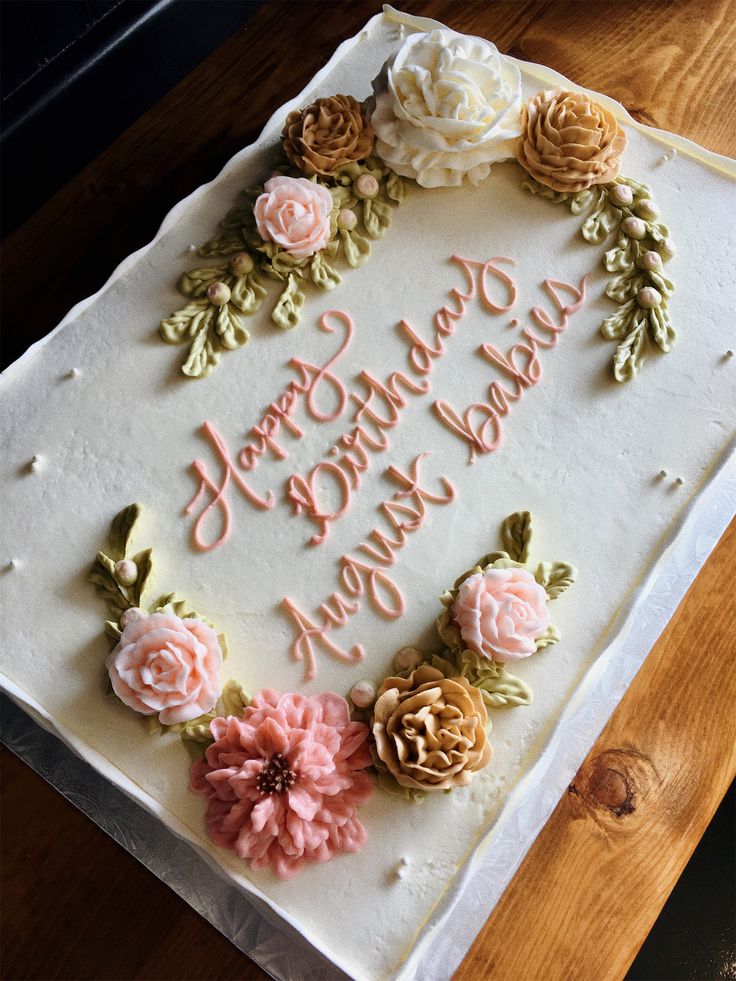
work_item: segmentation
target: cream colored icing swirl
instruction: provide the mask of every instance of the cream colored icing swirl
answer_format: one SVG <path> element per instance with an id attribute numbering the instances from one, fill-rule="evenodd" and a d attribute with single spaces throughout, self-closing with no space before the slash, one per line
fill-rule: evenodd
<path id="1" fill-rule="evenodd" d="M 460 186 L 465 177 L 476 185 L 488 175 L 491 163 L 514 157 L 515 141 L 520 134 L 521 80 L 518 68 L 500 54 L 493 44 L 481 38 L 462 35 L 446 29 L 409 37 L 392 60 L 388 61 L 373 83 L 376 101 L 370 120 L 376 135 L 376 152 L 397 174 L 412 178 L 425 187 Z"/>

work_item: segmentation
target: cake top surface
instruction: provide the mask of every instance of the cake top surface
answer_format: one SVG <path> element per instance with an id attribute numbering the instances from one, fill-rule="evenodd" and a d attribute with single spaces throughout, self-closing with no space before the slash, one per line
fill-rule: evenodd
<path id="1" fill-rule="evenodd" d="M 395 973 L 428 918 L 441 916 L 447 892 L 478 840 L 493 827 L 508 792 L 529 777 L 580 682 L 612 641 L 641 583 L 727 453 L 733 429 L 732 288 L 736 241 L 722 218 L 734 206 L 736 165 L 672 136 L 643 129 L 606 97 L 594 97 L 626 135 L 625 173 L 650 186 L 679 251 L 668 266 L 678 286 L 668 304 L 680 336 L 666 357 L 651 356 L 632 383 L 620 384 L 611 376 L 611 346 L 595 333 L 613 309 L 598 250 L 578 235 L 581 219 L 521 187 L 525 175 L 503 149 L 510 138 L 503 113 L 493 118 L 491 147 L 471 148 L 462 167 L 479 181 L 456 188 L 446 149 L 392 154 L 393 124 L 381 127 L 381 85 L 373 123 L 397 172 L 411 168 L 417 182 L 364 266 L 348 269 L 332 296 L 305 290 L 296 331 L 275 331 L 265 312 L 252 317 L 248 347 L 225 352 L 212 372 L 198 381 L 181 377 L 179 350 L 162 344 L 151 328 L 182 302 L 173 285 L 188 264 L 190 242 L 206 242 L 243 187 L 263 182 L 289 112 L 340 92 L 365 101 L 385 64 L 420 34 L 400 32 L 391 14 L 373 19 L 220 175 L 172 210 L 152 244 L 123 263 L 100 293 L 76 307 L 54 333 L 6 373 L 0 391 L 8 451 L 1 478 L 10 515 L 3 549 L 15 563 L 0 583 L 12 630 L 3 669 L 10 687 L 53 723 L 88 759 L 216 858 L 237 883 L 261 898 L 346 969 L 361 976 Z M 563 643 L 513 668 L 535 695 L 533 710 L 493 714 L 494 761 L 466 788 L 413 806 L 375 793 L 360 811 L 370 841 L 361 851 L 282 882 L 255 871 L 205 838 L 202 801 L 188 791 L 179 739 L 152 740 L 137 717 L 114 699 L 101 699 L 100 671 L 108 647 L 99 635 L 100 605 L 86 582 L 88 561 L 103 544 L 109 522 L 126 504 L 140 500 L 146 509 L 135 530 L 137 548 L 155 544 L 154 590 L 178 589 L 228 636 L 227 677 L 237 678 L 250 693 L 273 688 L 318 698 L 365 681 L 379 687 L 402 646 L 432 644 L 440 594 L 496 544 L 504 517 L 525 510 L 535 515 L 534 564 L 561 556 L 582 570 L 573 594 L 554 606 Z M 316 620 L 340 584 L 345 565 L 379 524 L 381 507 L 412 482 L 425 488 L 422 512 L 372 591 L 366 578 L 360 608 L 307 649 L 296 610 Z M 403 403 L 357 481 L 334 469 L 361 400 L 390 413 L 396 404 L 376 394 L 394 372 Z M 492 381 L 514 376 L 513 346 L 537 309 L 569 321 L 524 361 L 527 380 L 506 412 L 486 416 Z M 491 70 L 504 86 L 518 76 L 524 103 L 553 88 L 582 91 L 548 69 L 507 59 Z M 252 431 L 295 381 L 307 388 L 293 417 L 301 436 L 283 422 L 266 453 Z M 324 521 L 309 518 L 309 496 L 321 461 Z M 471 57 L 476 41 L 432 34 L 423 43 L 458 47 L 457 58 Z M 450 304 L 458 316 L 439 353 L 433 324 Z M 368 962 L 353 959 L 368 923 L 377 940 Z M 393 64 L 407 105 L 418 97 L 404 65 Z M 306 152 L 295 133 L 293 153 L 323 167 L 325 157 Z M 280 789 L 290 772 L 274 764 L 267 787 Z M 259 466 L 223 467 L 224 453 L 249 458 Z M 402 860 L 413 872 L 387 887 L 387 878 Z M 182 512 L 204 484 L 205 493 L 187 516 Z M 330 932 L 329 920 L 340 921 L 340 940 Z M 318 210 L 318 196 L 298 203 Z"/>

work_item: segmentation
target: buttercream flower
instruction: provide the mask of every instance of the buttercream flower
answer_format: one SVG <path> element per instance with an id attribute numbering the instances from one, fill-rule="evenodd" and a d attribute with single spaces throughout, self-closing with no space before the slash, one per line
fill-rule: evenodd
<path id="1" fill-rule="evenodd" d="M 584 94 L 557 90 L 548 90 L 536 94 L 524 108 L 522 120 L 522 136 L 517 149 L 518 160 L 534 179 L 558 192 L 578 192 L 594 185 L 613 181 L 619 173 L 621 157 L 626 145 L 626 136 L 611 113 Z"/>
<path id="2" fill-rule="evenodd" d="M 316 174 L 329 175 L 346 164 L 364 159 L 369 156 L 373 147 L 374 135 L 371 125 L 363 114 L 360 104 L 352 96 L 337 95 L 317 100 L 305 109 L 291 112 L 287 118 L 282 135 L 284 150 L 289 160 L 306 175 L 310 177 Z"/>
<path id="3" fill-rule="evenodd" d="M 288 879 L 300 872 L 306 860 L 325 862 L 341 852 L 356 852 L 366 840 L 366 832 L 355 809 L 372 795 L 372 782 L 364 771 L 371 763 L 366 725 L 350 721 L 348 703 L 340 696 L 331 692 L 309 697 L 298 694 L 283 694 L 266 689 L 256 695 L 241 717 L 215 718 L 210 727 L 215 742 L 207 748 L 205 759 L 192 764 L 191 788 L 209 799 L 206 820 L 208 834 L 217 844 L 232 849 L 256 870 L 271 866 L 278 877 Z"/>
<path id="4" fill-rule="evenodd" d="M 445 678 L 439 670 L 422 664 L 408 678 L 392 677 L 386 679 L 381 686 L 374 706 L 372 726 L 377 755 L 400 785 L 417 790 L 445 790 L 467 785 L 472 778 L 472 774 L 485 766 L 491 758 L 492 750 L 485 731 L 488 719 L 480 691 L 468 683 L 463 677 Z"/>
<path id="5" fill-rule="evenodd" d="M 127 621 L 118 643 L 107 659 L 106 663 L 114 693 L 129 707 L 144 715 L 150 716 L 158 714 L 159 720 L 164 725 L 186 722 L 212 710 L 220 693 L 219 674 L 223 658 L 216 634 L 206 623 L 194 618 L 182 619 L 170 613 L 156 613 Z"/>
<path id="6" fill-rule="evenodd" d="M 459 586 L 456 598 L 451 608 L 451 615 L 460 632 L 463 644 L 479 656 L 502 663 L 523 658 L 535 652 L 537 640 L 545 634 L 550 623 L 546 591 L 536 581 L 531 573 L 523 568 L 512 567 L 496 569 L 489 568 L 470 576 Z"/>
<path id="7" fill-rule="evenodd" d="M 513 157 L 518 135 L 522 95 L 519 69 L 488 41 L 443 29 L 409 37 L 392 60 L 388 61 L 374 82 L 375 106 L 370 120 L 376 134 L 376 153 L 399 175 L 416 179 L 421 186 L 430 187 L 460 185 L 465 177 L 475 185 L 488 175 L 491 163 Z"/>
<path id="8" fill-rule="evenodd" d="M 272 241 L 297 258 L 305 258 L 313 255 L 327 245 L 330 237 L 330 216 L 333 205 L 332 196 L 326 188 L 305 178 L 278 176 L 267 181 L 264 186 L 264 193 L 257 198 L 254 207 L 254 214 L 259 234 L 265 241 Z"/>

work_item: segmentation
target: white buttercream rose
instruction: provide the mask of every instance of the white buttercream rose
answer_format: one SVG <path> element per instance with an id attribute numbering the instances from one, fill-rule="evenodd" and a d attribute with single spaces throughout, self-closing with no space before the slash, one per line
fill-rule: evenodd
<path id="1" fill-rule="evenodd" d="M 462 35 L 446 29 L 409 37 L 392 60 L 388 61 L 374 82 L 375 104 L 370 121 L 376 134 L 375 152 L 398 174 L 412 178 L 424 187 L 459 186 L 465 177 L 476 185 L 487 176 L 492 163 L 515 157 L 515 144 L 519 135 L 522 94 L 520 72 L 512 62 L 501 55 L 493 44 L 481 38 Z"/>
<path id="2" fill-rule="evenodd" d="M 115 694 L 129 707 L 144 715 L 157 715 L 163 725 L 187 722 L 211 710 L 220 694 L 219 673 L 223 658 L 217 637 L 212 629 L 200 620 L 192 618 L 182 619 L 169 612 L 128 618 L 118 643 L 107 659 L 106 665 Z"/>
<path id="3" fill-rule="evenodd" d="M 254 214 L 259 234 L 265 241 L 273 241 L 297 259 L 309 257 L 327 246 L 330 236 L 330 216 L 333 205 L 332 196 L 326 188 L 305 178 L 293 178 L 285 176 L 276 176 L 264 184 L 264 193 L 257 198 L 254 207 Z"/>
<path id="4" fill-rule="evenodd" d="M 451 612 L 466 647 L 482 657 L 502 663 L 527 657 L 536 651 L 536 641 L 545 634 L 550 624 L 546 592 L 526 569 L 514 567 L 502 569 L 489 568 L 467 578 L 460 586 Z"/>

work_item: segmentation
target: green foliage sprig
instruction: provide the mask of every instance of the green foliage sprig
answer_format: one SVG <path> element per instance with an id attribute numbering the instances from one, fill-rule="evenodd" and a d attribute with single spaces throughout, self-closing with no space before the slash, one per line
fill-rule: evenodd
<path id="1" fill-rule="evenodd" d="M 269 318 L 279 329 L 290 329 L 298 325 L 309 286 L 327 292 L 339 285 L 342 276 L 333 262 L 341 256 L 350 268 L 362 265 L 370 257 L 371 243 L 383 235 L 391 223 L 392 206 L 403 203 L 407 194 L 407 182 L 391 171 L 376 158 L 348 164 L 330 176 L 317 175 L 309 179 L 330 191 L 333 201 L 330 223 L 331 238 L 326 248 L 307 258 L 295 257 L 274 243 L 264 241 L 258 234 L 253 209 L 256 198 L 265 190 L 261 184 L 243 191 L 243 201 L 226 215 L 217 233 L 198 250 L 204 258 L 223 258 L 228 261 L 187 271 L 178 279 L 178 289 L 190 302 L 160 323 L 160 334 L 168 344 L 190 344 L 181 372 L 192 378 L 206 377 L 217 365 L 222 351 L 242 348 L 250 338 L 243 319 L 257 312 L 267 295 L 264 278 L 277 282 L 281 290 Z M 304 177 L 281 152 L 273 172 L 286 176 Z M 367 176 L 373 179 L 375 194 L 363 194 L 359 181 Z"/>
<path id="2" fill-rule="evenodd" d="M 669 317 L 668 302 L 674 291 L 674 285 L 663 273 L 662 265 L 674 255 L 668 228 L 657 220 L 658 212 L 647 186 L 624 176 L 604 185 L 598 185 L 577 193 L 555 192 L 529 177 L 520 185 L 532 193 L 558 203 L 565 203 L 575 216 L 586 215 L 580 231 L 590 244 L 600 245 L 612 234 L 616 235 L 615 245 L 605 253 L 603 263 L 611 276 L 605 290 L 607 296 L 618 304 L 617 311 L 603 321 L 600 328 L 603 337 L 618 342 L 613 361 L 613 373 L 616 381 L 623 382 L 633 379 L 640 369 L 648 352 L 654 348 L 668 354 L 677 336 Z"/>
<path id="3" fill-rule="evenodd" d="M 153 568 L 152 549 L 149 548 L 128 557 L 129 542 L 142 511 L 140 504 L 132 504 L 122 510 L 112 521 L 109 537 L 108 552 L 98 552 L 89 575 L 90 580 L 108 604 L 112 618 L 105 622 L 105 631 L 114 647 L 123 635 L 125 611 L 142 607 L 142 598 Z M 193 758 L 199 757 L 213 740 L 209 728 L 211 721 L 219 715 L 242 715 L 243 708 L 250 704 L 250 699 L 238 682 L 231 680 L 224 685 L 218 702 L 213 710 L 188 722 L 167 726 L 161 724 L 156 716 L 142 717 L 150 732 L 162 734 L 169 731 L 178 732 Z M 162 596 L 149 606 L 148 614 L 168 613 L 181 619 L 199 619 L 214 629 L 214 624 L 205 616 L 190 608 L 188 604 L 173 592 Z M 224 660 L 228 654 L 228 645 L 225 633 L 218 633 L 217 638 Z"/>

